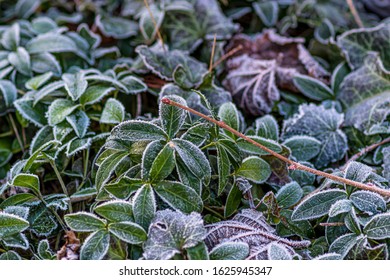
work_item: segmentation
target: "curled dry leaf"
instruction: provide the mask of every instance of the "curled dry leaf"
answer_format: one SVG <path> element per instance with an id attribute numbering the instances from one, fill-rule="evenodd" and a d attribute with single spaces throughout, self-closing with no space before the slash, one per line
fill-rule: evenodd
<path id="1" fill-rule="evenodd" d="M 80 240 L 78 239 L 73 231 L 67 231 L 65 237 L 66 241 L 65 243 L 57 253 L 57 259 L 60 260 L 75 260 L 79 259 Z"/>

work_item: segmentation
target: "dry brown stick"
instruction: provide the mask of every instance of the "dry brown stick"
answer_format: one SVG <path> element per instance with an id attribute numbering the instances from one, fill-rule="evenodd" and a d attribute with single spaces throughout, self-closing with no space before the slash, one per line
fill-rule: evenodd
<path id="1" fill-rule="evenodd" d="M 148 11 L 152 21 L 154 25 L 159 39 L 161 44 L 164 51 L 165 53 L 166 51 L 166 50 L 162 36 L 158 27 L 157 23 L 155 19 L 148 3 L 148 0 L 144 0 L 144 3 Z"/>
<path id="2" fill-rule="evenodd" d="M 217 67 L 218 65 L 224 61 L 224 60 L 233 55 L 237 52 L 241 50 L 243 47 L 244 46 L 240 45 L 238 46 L 227 53 L 225 54 L 221 57 L 213 64 L 213 68 Z"/>
<path id="3" fill-rule="evenodd" d="M 378 147 L 387 143 L 390 143 L 390 137 L 371 145 L 364 148 L 360 151 L 351 157 L 347 162 L 341 169 L 341 170 L 345 170 L 349 163 L 353 161 L 355 161 L 365 154 L 377 148 Z"/>
<path id="4" fill-rule="evenodd" d="M 319 225 L 324 227 L 327 226 L 342 226 L 346 225 L 342 222 L 334 222 L 330 223 L 320 223 Z"/>
<path id="5" fill-rule="evenodd" d="M 197 111 L 186 106 L 180 104 L 165 97 L 161 99 L 161 102 L 168 105 L 175 106 L 194 114 L 208 121 L 213 123 L 250 143 L 263 150 L 286 163 L 289 164 L 291 169 L 296 169 L 301 170 L 320 176 L 325 177 L 331 180 L 356 187 L 357 188 L 370 191 L 375 192 L 384 196 L 390 197 L 390 191 L 384 189 L 378 188 L 373 185 L 369 185 L 358 182 L 341 177 L 311 168 L 289 159 L 260 144 L 250 138 L 227 125 L 223 121 L 218 121 Z"/>
<path id="6" fill-rule="evenodd" d="M 214 38 L 213 42 L 211 55 L 210 58 L 209 69 L 209 73 L 211 73 L 213 69 L 213 62 L 215 53 L 216 41 L 216 34 L 214 34 Z"/>
<path id="7" fill-rule="evenodd" d="M 359 15 L 353 2 L 353 0 L 346 0 L 346 1 L 353 16 L 356 23 L 359 27 L 359 28 L 363 28 L 364 26 L 362 21 Z"/>

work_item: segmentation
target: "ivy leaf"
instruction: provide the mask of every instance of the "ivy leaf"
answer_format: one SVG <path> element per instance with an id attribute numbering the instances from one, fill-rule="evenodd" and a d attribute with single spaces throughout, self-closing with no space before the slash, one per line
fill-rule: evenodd
<path id="1" fill-rule="evenodd" d="M 281 188 L 280 188 L 276 194 L 276 198 L 279 206 L 283 207 L 284 208 L 288 208 L 294 205 L 301 199 L 303 195 L 303 191 L 299 184 L 295 182 L 292 182 L 285 185 Z"/>
<path id="2" fill-rule="evenodd" d="M 134 218 L 136 223 L 140 225 L 146 230 L 148 229 L 151 222 L 155 215 L 156 209 L 155 194 L 154 196 L 153 190 L 151 186 L 146 184 L 139 189 L 134 196 L 133 201 L 133 212 Z"/>
<path id="3" fill-rule="evenodd" d="M 365 234 L 366 234 L 368 238 L 376 240 L 382 240 L 390 237 L 390 213 L 384 213 L 382 214 L 378 214 L 371 219 L 365 226 L 363 230 Z"/>
<path id="4" fill-rule="evenodd" d="M 83 94 L 87 88 L 88 86 L 88 82 L 86 81 L 82 72 L 78 72 L 75 74 L 69 74 L 67 73 L 62 76 L 62 79 L 65 83 L 65 88 L 69 95 L 73 101 L 77 101 Z"/>
<path id="5" fill-rule="evenodd" d="M 333 93 L 331 89 L 322 82 L 320 80 L 309 77 L 311 76 L 300 75 L 296 75 L 293 80 L 295 85 L 305 96 L 317 101 L 322 101 L 328 99 L 332 99 L 333 97 Z"/>
<path id="6" fill-rule="evenodd" d="M 40 189 L 39 178 L 37 175 L 33 174 L 29 174 L 21 173 L 23 174 L 19 174 L 13 178 L 12 185 L 15 186 L 26 188 L 32 190 L 35 194 L 39 195 L 40 193 Z"/>
<path id="7" fill-rule="evenodd" d="M 292 136 L 301 135 L 307 135 L 315 138 L 321 142 L 321 149 L 315 160 L 315 165 L 318 167 L 322 167 L 326 166 L 330 163 L 341 159 L 345 154 L 348 148 L 346 135 L 341 131 L 340 127 L 343 121 L 343 115 L 338 113 L 334 108 L 328 109 L 322 106 L 317 106 L 313 104 L 305 105 L 307 104 L 299 106 L 299 113 L 296 114 L 291 118 L 285 121 L 283 127 L 283 137 L 286 139 Z"/>
<path id="8" fill-rule="evenodd" d="M 245 178 L 256 183 L 261 183 L 266 181 L 271 174 L 271 170 L 269 164 L 265 161 L 258 157 L 252 156 L 245 159 L 244 159 L 240 167 L 239 168 L 235 173 L 236 176 L 240 176 Z"/>
<path id="9" fill-rule="evenodd" d="M 322 191 L 312 195 L 301 202 L 295 209 L 292 215 L 292 220 L 295 221 L 318 218 L 327 214 L 334 203 L 339 200 L 344 199 L 347 197 L 346 193 L 343 191 L 334 189 L 336 190 L 330 190 Z"/>
<path id="10" fill-rule="evenodd" d="M 64 219 L 66 223 L 72 230 L 80 232 L 90 232 L 100 230 L 105 228 L 106 226 L 106 222 L 95 215 L 87 212 L 76 212 L 78 213 L 69 214 L 65 215 Z"/>
<path id="11" fill-rule="evenodd" d="M 2 238 L 13 235 L 19 233 L 23 231 L 29 227 L 29 222 L 26 220 L 20 217 L 13 214 L 3 213 L 5 212 L 0 212 L 0 237 Z"/>
<path id="12" fill-rule="evenodd" d="M 100 123 L 115 124 L 121 123 L 124 119 L 125 115 L 125 109 L 121 102 L 113 98 L 109 98 L 106 102 L 104 106 L 100 120 Z"/>
<path id="13" fill-rule="evenodd" d="M 187 113 L 183 109 L 160 102 L 159 114 L 160 116 L 162 127 L 168 135 L 169 139 L 172 139 L 177 133 L 180 129 L 184 123 Z M 170 95 L 165 97 L 180 104 L 184 106 L 188 106 L 184 99 L 178 96 Z"/>
<path id="14" fill-rule="evenodd" d="M 79 105 L 75 105 L 72 101 L 65 99 L 55 99 L 51 104 L 48 109 L 48 123 L 53 126 L 61 122 L 66 119 L 66 117 L 79 107 Z"/>
<path id="15" fill-rule="evenodd" d="M 299 161 L 307 161 L 317 156 L 320 151 L 321 147 L 321 143 L 320 141 L 313 137 L 307 136 L 292 136 L 284 141 L 283 144 L 289 148 L 290 148 L 292 155 Z"/>
<path id="16" fill-rule="evenodd" d="M 224 242 L 214 247 L 210 252 L 210 259 L 213 260 L 242 260 L 244 259 L 248 256 L 249 252 L 249 245 L 243 242 Z"/>
<path id="17" fill-rule="evenodd" d="M 193 189 L 178 182 L 162 181 L 155 185 L 154 184 L 154 189 L 160 198 L 175 210 L 179 210 L 185 213 L 197 212 L 201 212 L 203 207 L 203 203 L 201 197 Z"/>
<path id="18" fill-rule="evenodd" d="M 95 212 L 104 218 L 110 221 L 115 222 L 129 221 L 133 221 L 133 215 L 132 204 L 126 201 L 118 200 L 112 200 L 99 205 L 94 210 Z"/>
<path id="19" fill-rule="evenodd" d="M 174 211 L 167 209 L 162 211 L 158 211 L 150 226 L 147 240 L 144 245 L 144 258 L 148 260 L 157 260 L 155 259 L 163 260 L 172 258 L 176 253 L 180 253 L 181 251 L 195 246 L 204 239 L 206 232 L 203 224 L 203 220 L 199 213 L 191 213 L 190 215 L 186 215 L 178 211 Z"/>
<path id="20" fill-rule="evenodd" d="M 84 243 L 81 248 L 80 253 L 80 259 L 83 260 L 99 260 L 103 258 L 106 254 L 109 248 L 110 236 L 108 232 L 104 230 L 99 230 L 88 236 L 88 237 L 84 242 Z"/>
<path id="21" fill-rule="evenodd" d="M 127 243 L 132 244 L 139 244 L 144 242 L 147 238 L 147 234 L 144 229 L 140 226 L 132 222 L 124 221 L 122 222 L 110 223 L 108 227 L 109 232 L 113 234 L 120 239 Z"/>
<path id="22" fill-rule="evenodd" d="M 165 132 L 159 127 L 149 122 L 141 121 L 127 121 L 118 125 L 111 130 L 111 135 L 109 139 L 113 140 L 130 141 L 134 142 L 143 141 L 166 140 L 167 136 Z"/>
<path id="23" fill-rule="evenodd" d="M 354 29 L 343 33 L 337 40 L 337 44 L 342 50 L 346 56 L 348 62 L 352 69 L 355 69 L 363 65 L 364 61 L 370 52 L 377 52 L 381 58 L 384 63 L 386 68 L 390 70 L 390 55 L 388 50 L 390 49 L 390 39 L 389 24 L 384 23 L 372 28 L 358 29 Z"/>

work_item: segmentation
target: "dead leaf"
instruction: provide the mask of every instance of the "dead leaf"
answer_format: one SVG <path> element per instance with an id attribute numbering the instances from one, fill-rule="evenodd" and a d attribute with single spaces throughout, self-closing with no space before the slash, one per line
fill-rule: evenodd
<path id="1" fill-rule="evenodd" d="M 65 237 L 66 241 L 65 243 L 57 253 L 57 259 L 60 260 L 78 260 L 79 258 L 80 240 L 78 239 L 73 231 L 67 231 Z"/>

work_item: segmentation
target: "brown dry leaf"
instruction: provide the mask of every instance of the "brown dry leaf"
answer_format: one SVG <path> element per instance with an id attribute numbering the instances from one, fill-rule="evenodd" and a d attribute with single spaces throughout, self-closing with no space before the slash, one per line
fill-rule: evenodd
<path id="1" fill-rule="evenodd" d="M 275 102 L 280 99 L 279 89 L 288 90 L 298 92 L 293 82 L 293 77 L 298 74 L 304 74 L 328 83 L 329 73 L 314 59 L 303 45 L 305 39 L 284 37 L 276 34 L 274 30 L 270 29 L 253 37 L 242 34 L 233 37 L 227 47 L 226 53 L 240 45 L 243 46 L 241 50 L 235 53 L 233 57 L 227 61 L 227 69 L 228 73 L 223 83 L 233 95 L 242 109 L 252 115 L 257 116 L 263 115 L 270 112 Z"/>
<path id="2" fill-rule="evenodd" d="M 65 243 L 57 253 L 57 259 L 60 260 L 78 260 L 79 258 L 80 240 L 78 239 L 73 231 L 67 231 L 65 237 L 66 241 Z"/>

